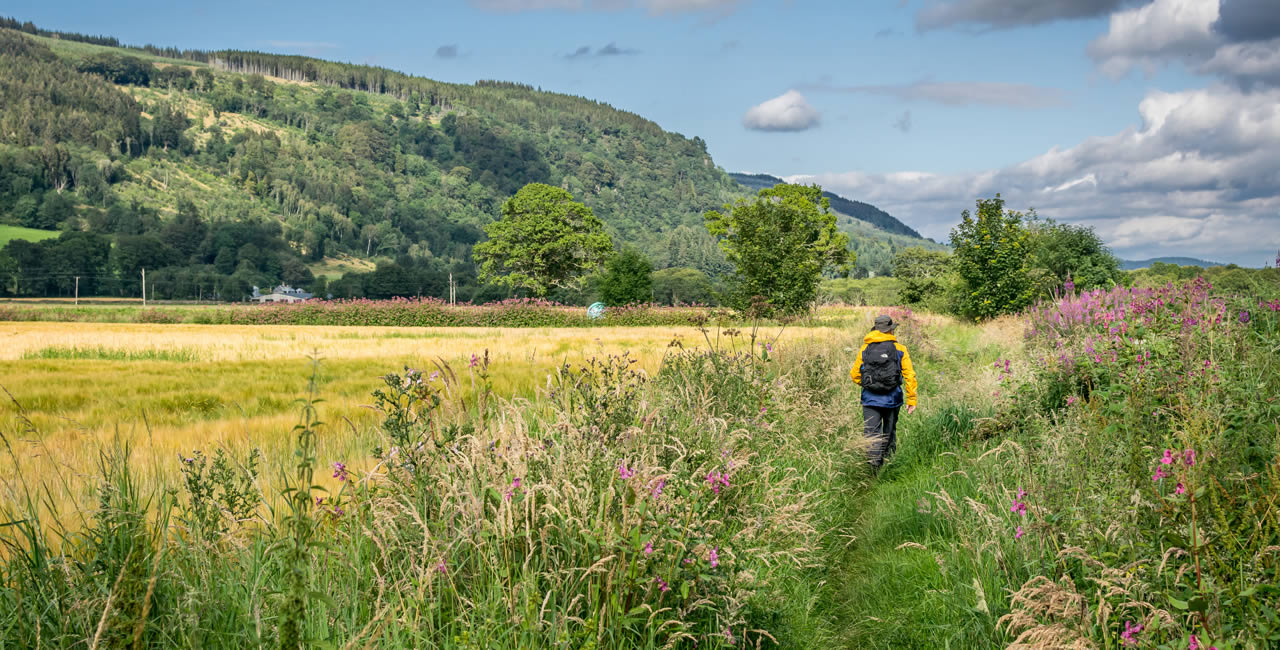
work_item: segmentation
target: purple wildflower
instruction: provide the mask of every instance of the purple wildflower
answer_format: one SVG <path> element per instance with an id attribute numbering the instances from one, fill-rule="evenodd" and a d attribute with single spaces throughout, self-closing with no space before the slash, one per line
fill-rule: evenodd
<path id="1" fill-rule="evenodd" d="M 447 568 L 445 560 L 441 559 L 438 563 L 435 568 L 439 573 L 444 574 L 447 572 Z"/>
<path id="2" fill-rule="evenodd" d="M 469 368 L 475 368 L 479 361 L 479 359 L 476 354 L 473 353 L 470 359 Z"/>
<path id="3" fill-rule="evenodd" d="M 718 553 L 718 547 L 713 547 L 709 553 L 708 562 L 712 568 L 718 567 L 719 562 Z"/>
<path id="4" fill-rule="evenodd" d="M 347 469 L 344 463 L 338 462 L 333 463 L 334 472 L 332 476 L 340 482 L 345 482 L 349 479 Z"/>
<path id="5" fill-rule="evenodd" d="M 1241 311 L 1239 314 L 1239 323 L 1246 324 L 1250 322 L 1250 312 L 1246 311 Z"/>
<path id="6" fill-rule="evenodd" d="M 1130 621 L 1126 621 L 1124 630 L 1121 634 L 1121 639 L 1124 645 L 1129 646 L 1137 644 L 1137 635 L 1143 630 L 1143 626 L 1140 624 L 1134 624 Z"/>
<path id="7" fill-rule="evenodd" d="M 652 555 L 654 551 L 653 545 L 651 540 L 646 543 L 643 552 L 646 556 Z"/>
<path id="8" fill-rule="evenodd" d="M 1196 452 L 1192 449 L 1188 449 L 1183 451 L 1184 464 L 1188 466 L 1193 466 L 1196 462 Z"/>
<path id="9" fill-rule="evenodd" d="M 636 470 L 627 467 L 625 461 L 619 465 L 619 472 L 621 479 L 626 480 L 631 478 L 636 475 Z"/>
<path id="10" fill-rule="evenodd" d="M 665 479 L 659 479 L 651 490 L 652 497 L 656 499 L 661 496 L 662 493 L 665 486 Z"/>
<path id="11" fill-rule="evenodd" d="M 1157 468 L 1155 472 L 1152 477 L 1153 482 L 1157 482 L 1164 478 L 1168 476 L 1164 471 L 1163 468 Z"/>
<path id="12" fill-rule="evenodd" d="M 1181 495 L 1185 493 L 1185 488 L 1182 482 L 1178 482 L 1175 488 L 1175 494 Z"/>
<path id="13" fill-rule="evenodd" d="M 659 577 L 655 577 L 655 580 L 657 583 L 661 592 L 666 592 L 670 590 L 668 583 Z"/>
<path id="14" fill-rule="evenodd" d="M 1169 465 L 1173 463 L 1173 449 L 1166 449 L 1163 456 L 1160 460 L 1160 464 Z"/>

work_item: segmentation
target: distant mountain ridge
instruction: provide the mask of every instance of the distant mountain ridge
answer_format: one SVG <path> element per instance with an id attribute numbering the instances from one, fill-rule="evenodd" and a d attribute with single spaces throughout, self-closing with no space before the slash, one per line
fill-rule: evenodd
<path id="1" fill-rule="evenodd" d="M 824 191 L 824 195 L 830 200 L 832 209 L 846 215 L 868 223 L 887 232 L 920 239 L 925 239 L 920 233 L 884 211 L 870 204 L 845 198 L 829 191 Z M 731 173 L 728 175 L 738 183 L 754 191 L 771 187 L 780 183 L 785 183 L 783 179 L 766 174 Z"/>
<path id="2" fill-rule="evenodd" d="M 1207 268 L 1217 266 L 1226 266 L 1226 264 L 1219 262 L 1213 262 L 1195 258 L 1185 257 L 1170 256 L 1168 257 L 1160 257 L 1143 260 L 1121 260 L 1121 268 L 1125 270 L 1133 270 L 1146 268 L 1157 262 L 1182 266 L 1198 266 L 1203 268 Z"/>

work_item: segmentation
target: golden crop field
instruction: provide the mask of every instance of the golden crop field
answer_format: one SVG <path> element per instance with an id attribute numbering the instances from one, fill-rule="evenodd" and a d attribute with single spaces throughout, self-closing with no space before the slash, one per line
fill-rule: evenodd
<path id="1" fill-rule="evenodd" d="M 59 486 L 72 507 L 90 503 L 95 485 L 95 465 L 103 448 L 117 440 L 131 445 L 135 467 L 148 488 L 176 475 L 179 455 L 225 447 L 240 456 L 250 448 L 260 448 L 268 462 L 261 475 L 267 493 L 291 457 L 292 429 L 299 419 L 299 399 L 306 396 L 314 359 L 318 359 L 317 392 L 320 418 L 326 423 L 319 441 L 319 459 L 326 465 L 338 461 L 359 464 L 377 443 L 378 413 L 370 407 L 372 391 L 382 384 L 380 377 L 410 367 L 431 371 L 445 363 L 458 372 L 460 393 L 470 391 L 469 364 L 472 355 L 489 354 L 495 395 L 507 399 L 532 396 L 562 363 L 578 364 L 594 356 L 630 353 L 645 372 L 656 371 L 672 339 L 690 347 L 705 345 L 702 333 L 691 327 L 523 329 L 190 325 L 34 322 L 0 324 L 0 385 L 7 393 L 0 404 L 0 427 L 14 454 L 0 454 L 0 499 L 10 498 L 17 475 Z M 835 327 L 774 328 L 759 333 L 784 345 L 789 341 L 830 338 L 842 332 Z M 861 311 L 841 311 L 840 319 L 860 320 Z"/>

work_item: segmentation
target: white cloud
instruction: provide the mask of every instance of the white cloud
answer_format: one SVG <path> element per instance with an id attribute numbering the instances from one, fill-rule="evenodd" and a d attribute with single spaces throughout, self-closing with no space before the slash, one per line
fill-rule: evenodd
<path id="1" fill-rule="evenodd" d="M 1123 256 L 1134 258 L 1181 254 L 1256 265 L 1272 257 L 1280 246 L 1280 154 L 1280 89 L 1244 92 L 1234 87 L 1217 85 L 1208 88 L 1171 93 L 1151 92 L 1138 106 L 1142 125 L 1114 135 L 1090 138 L 1068 149 L 1057 148 L 1013 166 L 977 173 L 944 175 L 921 172 L 878 174 L 855 172 L 804 175 L 786 179 L 818 183 L 831 190 L 879 206 L 931 237 L 943 240 L 963 209 L 971 208 L 973 200 L 1001 192 L 1011 208 L 1034 207 L 1044 216 L 1095 226 L 1101 236 Z"/>
<path id="2" fill-rule="evenodd" d="M 1112 14 L 1108 32 L 1091 43 L 1088 49 L 1089 54 L 1100 63 L 1104 72 L 1112 76 L 1123 76 L 1136 66 L 1151 72 L 1170 58 L 1189 57 L 1204 57 L 1213 52 L 1217 39 L 1210 29 L 1219 16 L 1218 0 L 1155 0 L 1149 4 Z"/>
<path id="3" fill-rule="evenodd" d="M 1144 6 L 1115 13 L 1111 17 L 1108 32 L 1089 44 L 1088 51 L 1107 75 L 1118 78 L 1137 68 L 1150 75 L 1160 67 L 1172 62 L 1181 62 L 1193 71 L 1230 81 L 1243 88 L 1280 85 L 1280 7 L 1275 0 L 1191 0 L 1154 0 Z"/>
<path id="4" fill-rule="evenodd" d="M 801 93 L 795 90 L 790 90 L 782 95 L 766 101 L 748 110 L 743 119 L 743 125 L 750 129 L 765 131 L 801 131 L 817 127 L 820 122 L 820 113 L 812 107 Z"/>
<path id="5" fill-rule="evenodd" d="M 1016 83 L 994 82 L 922 82 L 882 85 L 837 86 L 827 84 L 809 84 L 801 86 L 804 90 L 884 95 L 907 101 L 923 101 L 952 106 L 983 105 L 1023 108 L 1045 108 L 1064 105 L 1068 102 L 1060 89 Z"/>

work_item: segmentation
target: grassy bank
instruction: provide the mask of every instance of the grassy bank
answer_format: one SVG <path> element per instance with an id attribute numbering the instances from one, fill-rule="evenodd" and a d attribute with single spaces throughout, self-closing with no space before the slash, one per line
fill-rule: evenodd
<path id="1" fill-rule="evenodd" d="M 1121 648 L 1273 648 L 1280 644 L 1280 508 L 1280 303 L 1213 295 L 1206 284 L 1081 295 L 1032 310 L 1026 349 L 1008 348 L 988 367 L 999 387 L 906 422 L 900 453 L 853 506 L 859 510 L 841 572 L 844 578 L 829 600 L 850 621 L 843 642 L 856 648 L 1017 647 Z"/>

